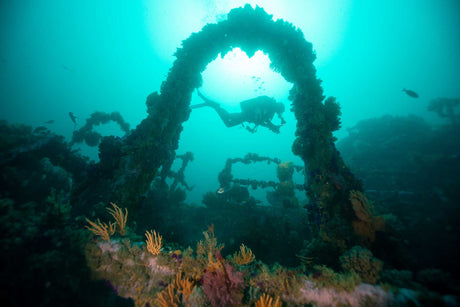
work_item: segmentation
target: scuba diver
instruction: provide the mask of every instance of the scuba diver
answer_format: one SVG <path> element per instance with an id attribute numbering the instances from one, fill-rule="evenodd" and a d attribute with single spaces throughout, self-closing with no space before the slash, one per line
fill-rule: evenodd
<path id="1" fill-rule="evenodd" d="M 241 112 L 237 113 L 230 113 L 224 109 L 217 103 L 207 98 L 198 90 L 197 92 L 200 98 L 204 99 L 204 103 L 191 106 L 191 109 L 194 109 L 207 106 L 213 108 L 218 114 L 224 123 L 226 127 L 232 127 L 241 124 L 244 126 L 244 122 L 253 123 L 254 127 L 245 126 L 248 131 L 255 133 L 259 125 L 266 127 L 275 133 L 279 133 L 279 130 L 286 122 L 282 116 L 285 109 L 284 104 L 277 102 L 274 99 L 267 96 L 259 96 L 252 99 L 241 101 L 240 104 Z M 276 113 L 281 121 L 281 125 L 276 125 L 271 122 L 275 114 Z"/>

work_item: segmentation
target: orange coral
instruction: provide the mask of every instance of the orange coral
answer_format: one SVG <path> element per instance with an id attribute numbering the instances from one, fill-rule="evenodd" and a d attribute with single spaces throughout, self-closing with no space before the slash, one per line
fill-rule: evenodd
<path id="1" fill-rule="evenodd" d="M 207 263 L 208 269 L 213 271 L 217 269 L 222 270 L 224 259 L 217 259 L 216 256 L 219 255 L 224 246 L 223 244 L 218 244 L 217 239 L 214 234 L 214 225 L 210 225 L 212 226 L 208 226 L 208 230 L 203 232 L 204 237 L 205 235 L 205 240 L 200 240 L 197 246 L 197 258 L 200 258 L 203 262 L 203 260 L 207 259 L 208 265 Z M 216 261 L 213 260 L 216 259 Z"/>
<path id="2" fill-rule="evenodd" d="M 254 262 L 255 257 L 252 252 L 251 249 L 242 244 L 240 247 L 240 251 L 235 253 L 233 256 L 233 260 L 236 264 L 241 265 L 245 265 L 251 263 L 253 260 Z"/>
<path id="3" fill-rule="evenodd" d="M 259 299 L 259 300 L 255 302 L 255 307 L 281 307 L 282 305 L 278 296 L 274 302 L 273 303 L 273 298 L 268 295 L 265 292 Z"/>
<path id="4" fill-rule="evenodd" d="M 106 208 L 109 213 L 114 217 L 116 225 L 118 225 L 118 231 L 123 237 L 126 233 L 126 224 L 127 220 L 128 212 L 127 208 L 125 208 L 125 212 L 124 214 L 120 207 L 113 203 L 109 203 L 112 205 L 113 209 L 111 208 Z"/>
<path id="5" fill-rule="evenodd" d="M 181 278 L 181 274 L 176 274 L 176 280 L 168 285 L 167 288 L 159 293 L 158 294 L 154 301 L 154 305 L 151 306 L 172 307 L 183 306 L 182 303 L 186 302 L 191 294 L 195 288 L 194 284 L 190 280 Z"/>
<path id="6" fill-rule="evenodd" d="M 88 219 L 85 220 L 92 226 L 90 227 L 88 226 L 84 226 L 88 229 L 94 234 L 99 236 L 103 239 L 107 241 L 110 241 L 110 236 L 114 234 L 115 232 L 115 223 L 108 223 L 110 224 L 103 223 L 98 219 L 97 218 L 97 222 L 93 222 Z"/>
<path id="7" fill-rule="evenodd" d="M 194 286 L 193 282 L 186 278 L 182 279 L 181 274 L 177 274 L 176 277 L 175 285 L 177 289 L 178 292 L 182 294 L 182 299 L 186 301 L 187 301 L 190 295 L 193 291 L 195 288 L 195 284 Z"/>
<path id="8" fill-rule="evenodd" d="M 147 246 L 147 250 L 152 254 L 157 256 L 160 252 L 162 245 L 162 236 L 156 233 L 156 231 L 146 231 L 145 236 L 146 234 L 147 239 L 146 242 Z"/>
<path id="9" fill-rule="evenodd" d="M 155 306 L 168 307 L 174 307 L 179 306 L 180 302 L 180 299 L 178 295 L 174 291 L 174 284 L 169 284 L 167 288 L 158 294 L 156 299 L 154 300 Z"/>

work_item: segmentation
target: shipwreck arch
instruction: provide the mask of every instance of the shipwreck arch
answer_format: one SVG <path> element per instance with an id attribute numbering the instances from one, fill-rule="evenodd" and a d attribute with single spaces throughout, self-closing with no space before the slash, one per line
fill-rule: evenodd
<path id="1" fill-rule="evenodd" d="M 280 19 L 276 21 L 260 7 L 253 8 L 247 4 L 246 7 L 230 10 L 227 19 L 216 24 L 208 24 L 185 40 L 175 53 L 176 59 L 160 89 L 160 93 L 155 92 L 149 95 L 146 102 L 148 115 L 118 146 L 123 147 L 122 154 L 110 165 L 116 165 L 118 169 L 113 172 L 113 178 L 108 185 L 112 194 L 105 197 L 128 207 L 133 213 L 156 176 L 166 177 L 173 162 L 178 145 L 183 123 L 188 119 L 191 111 L 189 107 L 192 94 L 202 83 L 201 73 L 206 69 L 207 64 L 214 60 L 219 54 L 223 56 L 237 46 L 251 57 L 260 49 L 270 57 L 271 67 L 293 85 L 289 95 L 297 122 L 295 140 L 292 146 L 293 153 L 299 156 L 304 162 L 307 177 L 306 192 L 310 202 L 308 208 L 310 222 L 317 237 L 342 251 L 366 237 L 366 234 L 358 236 L 353 223 L 358 220 L 356 209 L 350 200 L 350 193 L 362 190 L 360 184 L 345 165 L 335 147 L 333 133 L 340 125 L 340 107 L 333 97 L 325 98 L 314 65 L 315 55 L 310 42 L 306 41 L 301 31 L 289 23 Z M 374 231 L 368 224 L 365 231 Z M 101 163 L 105 162 L 101 156 Z"/>

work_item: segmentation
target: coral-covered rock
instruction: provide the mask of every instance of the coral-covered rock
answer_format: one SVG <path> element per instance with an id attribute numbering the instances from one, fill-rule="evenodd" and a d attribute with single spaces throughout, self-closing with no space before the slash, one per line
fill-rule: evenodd
<path id="1" fill-rule="evenodd" d="M 355 246 L 340 257 L 340 261 L 343 269 L 348 272 L 356 272 L 361 278 L 365 283 L 375 284 L 379 278 L 379 274 L 383 266 L 383 262 L 376 258 L 374 258 L 372 252 L 367 249 L 360 246 Z"/>

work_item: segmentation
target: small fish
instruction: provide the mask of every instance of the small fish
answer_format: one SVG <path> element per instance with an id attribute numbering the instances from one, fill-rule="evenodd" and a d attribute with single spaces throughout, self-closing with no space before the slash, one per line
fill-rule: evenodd
<path id="1" fill-rule="evenodd" d="M 56 121 L 52 120 L 47 120 L 49 121 L 44 122 L 44 124 L 52 124 Z"/>
<path id="2" fill-rule="evenodd" d="M 72 113 L 74 112 L 69 112 L 69 115 L 72 121 L 75 125 L 77 124 L 76 121 L 77 117 Z"/>
<path id="3" fill-rule="evenodd" d="M 420 96 L 417 93 L 411 90 L 405 89 L 405 88 L 401 91 L 403 91 L 409 96 L 414 98 L 418 98 Z"/>

